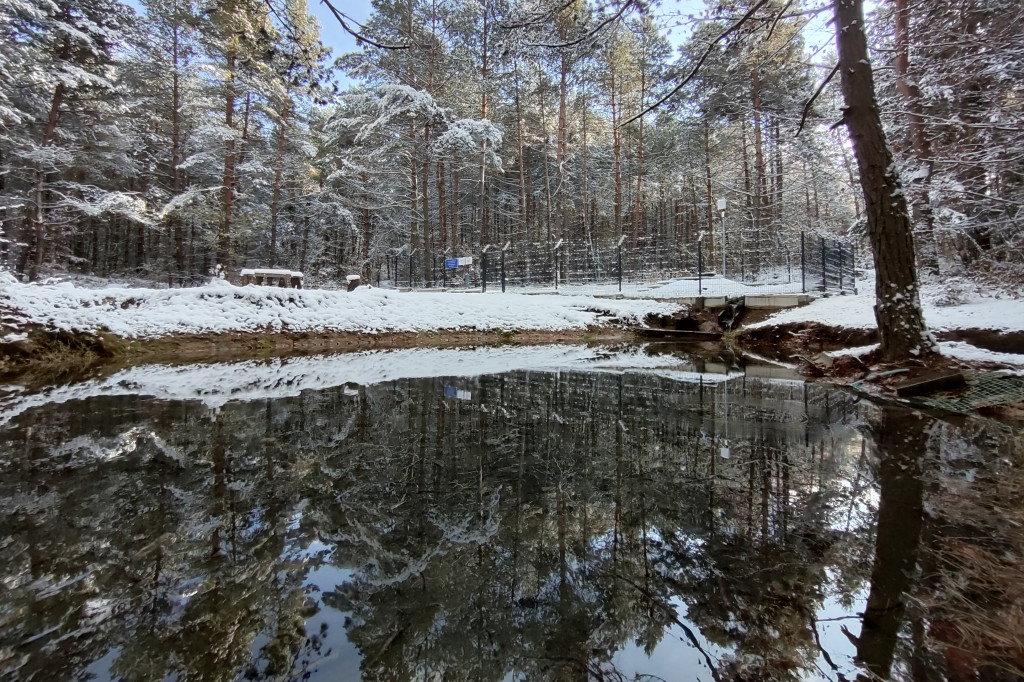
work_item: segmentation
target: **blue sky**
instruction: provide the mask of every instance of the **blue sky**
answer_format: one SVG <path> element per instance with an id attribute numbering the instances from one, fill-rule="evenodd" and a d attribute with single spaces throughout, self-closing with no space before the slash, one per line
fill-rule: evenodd
<path id="1" fill-rule="evenodd" d="M 323 43 L 332 49 L 332 57 L 335 58 L 343 54 L 357 49 L 355 39 L 341 28 L 340 24 L 327 7 L 318 0 L 309 0 L 311 10 L 319 19 L 321 26 L 321 38 Z M 331 0 L 336 8 L 348 16 L 362 23 L 366 21 L 371 13 L 372 9 L 370 0 Z"/>
<path id="2" fill-rule="evenodd" d="M 689 35 L 692 17 L 700 15 L 703 11 L 705 6 L 704 0 L 664 0 L 652 9 L 660 24 L 670 27 L 670 39 L 674 45 L 679 46 Z M 358 49 L 354 38 L 342 29 L 337 20 L 326 6 L 318 0 L 310 0 L 310 9 L 319 19 L 321 26 L 321 37 L 324 44 L 332 49 L 332 56 L 336 58 L 342 54 Z M 826 12 L 812 21 L 805 31 L 805 39 L 808 45 L 818 46 L 833 39 L 831 27 L 826 25 L 826 20 L 830 18 L 831 12 Z M 371 0 L 331 0 L 339 10 L 359 22 L 365 22 L 372 12 Z M 339 84 L 344 87 L 351 82 L 346 76 L 338 73 Z M 877 2 L 868 0 L 866 10 L 870 10 Z"/>

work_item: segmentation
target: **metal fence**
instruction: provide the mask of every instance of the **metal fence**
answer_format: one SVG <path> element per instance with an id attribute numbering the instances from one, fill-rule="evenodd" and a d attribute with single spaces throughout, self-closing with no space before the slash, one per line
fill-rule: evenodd
<path id="1" fill-rule="evenodd" d="M 460 290 L 538 292 L 656 298 L 855 291 L 855 248 L 850 244 L 803 231 L 795 241 L 769 249 L 738 249 L 723 256 L 721 249 L 709 256 L 700 242 L 688 245 L 669 243 L 655 239 L 590 241 L 529 242 L 488 248 L 475 254 L 465 253 L 454 259 L 451 253 L 432 259 L 429 279 L 425 275 L 422 257 L 399 252 L 388 256 L 374 268 L 373 283 L 379 286 L 399 288 L 439 288 Z"/>

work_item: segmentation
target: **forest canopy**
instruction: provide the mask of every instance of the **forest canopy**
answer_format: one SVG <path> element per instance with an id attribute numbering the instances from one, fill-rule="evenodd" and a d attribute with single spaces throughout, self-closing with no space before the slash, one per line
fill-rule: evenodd
<path id="1" fill-rule="evenodd" d="M 335 56 L 320 42 L 320 25 L 304 0 L 145 0 L 135 7 L 113 0 L 0 0 L 0 266 L 31 280 L 66 273 L 157 281 L 261 264 L 303 270 L 312 284 L 333 285 L 352 273 L 368 277 L 396 253 L 419 254 L 412 279 L 434 285 L 437 258 L 477 254 L 488 245 L 626 240 L 719 252 L 717 202 L 728 205 L 733 259 L 785 250 L 802 230 L 856 241 L 864 238 L 865 208 L 842 112 L 833 43 L 809 36 L 808 22 L 830 16 L 831 5 L 803 0 L 710 0 L 688 19 L 685 8 L 635 0 L 375 0 L 369 20 L 359 24 L 337 3 L 332 17 L 360 39 L 360 51 Z M 1024 7 L 1015 0 L 883 0 L 868 19 L 868 38 L 879 106 L 911 213 L 918 263 L 927 276 L 969 276 L 1008 286 L 1019 284 L 1024 206 L 1024 40 Z"/>

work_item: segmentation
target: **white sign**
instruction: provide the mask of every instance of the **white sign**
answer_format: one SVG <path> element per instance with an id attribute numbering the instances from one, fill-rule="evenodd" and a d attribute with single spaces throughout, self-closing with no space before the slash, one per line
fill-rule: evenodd
<path id="1" fill-rule="evenodd" d="M 462 257 L 458 258 L 458 265 L 461 266 L 472 265 L 474 259 L 470 256 Z"/>

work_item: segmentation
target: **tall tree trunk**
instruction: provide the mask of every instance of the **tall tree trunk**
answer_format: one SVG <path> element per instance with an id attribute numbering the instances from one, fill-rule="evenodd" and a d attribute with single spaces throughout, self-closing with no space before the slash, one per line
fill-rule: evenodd
<path id="1" fill-rule="evenodd" d="M 285 138 L 288 116 L 291 102 L 289 93 L 286 89 L 281 108 L 281 114 L 278 132 L 277 149 L 277 155 L 275 165 L 275 175 L 274 186 L 270 210 L 270 218 L 271 224 L 269 249 L 270 255 L 270 266 L 274 268 L 277 264 L 277 248 L 278 224 L 281 190 L 283 175 Z"/>
<path id="2" fill-rule="evenodd" d="M 182 161 L 181 140 L 181 117 L 180 110 L 181 106 L 180 83 L 180 28 L 178 19 L 176 14 L 172 37 L 172 57 L 173 61 L 172 82 L 172 169 L 173 176 L 172 187 L 174 196 L 179 196 L 184 190 L 183 174 L 180 166 Z M 185 268 L 184 233 L 180 212 L 176 211 L 171 215 L 171 226 L 174 242 L 174 256 L 176 268 L 179 273 L 183 273 Z"/>
<path id="3" fill-rule="evenodd" d="M 593 237 L 593 231 L 591 221 L 594 213 L 590 210 L 588 152 L 588 103 L 586 99 L 586 92 L 584 83 L 582 106 L 582 166 L 581 170 L 582 180 L 582 215 L 583 235 L 586 243 L 590 244 Z"/>
<path id="4" fill-rule="evenodd" d="M 514 64 L 515 84 L 514 100 L 517 119 L 517 145 L 519 194 L 520 226 L 528 239 L 527 207 L 526 176 L 523 137 L 523 123 L 520 90 L 520 82 L 518 64 Z"/>
<path id="5" fill-rule="evenodd" d="M 918 168 L 911 181 L 918 252 L 920 266 L 933 275 L 939 274 L 939 263 L 934 224 L 934 214 L 929 196 L 934 168 L 934 161 L 921 106 L 921 93 L 917 84 L 907 78 L 909 69 L 910 11 L 906 0 L 895 0 L 895 26 L 896 52 L 894 65 L 897 90 L 906 102 L 908 130 Z"/>
<path id="6" fill-rule="evenodd" d="M 436 180 L 438 199 L 439 235 L 439 247 L 443 255 L 446 255 L 449 240 L 447 228 L 447 217 L 446 198 L 445 177 L 446 169 L 443 161 L 439 160 L 436 167 Z"/>
<path id="7" fill-rule="evenodd" d="M 912 231 L 906 202 L 880 118 L 864 29 L 863 0 L 833 0 L 835 29 L 845 107 L 843 120 L 849 132 L 858 166 L 860 181 L 864 197 L 868 232 L 876 270 L 876 292 L 875 312 L 884 360 L 902 362 L 936 352 L 934 343 L 928 333 L 921 308 Z"/>
<path id="8" fill-rule="evenodd" d="M 429 197 L 430 188 L 429 179 L 431 163 L 430 154 L 431 125 L 428 121 L 424 127 L 424 151 L 422 163 L 422 210 L 423 276 L 427 286 L 433 286 L 434 267 L 433 258 L 432 239 L 433 235 Z M 426 88 L 427 93 L 433 96 L 434 92 L 435 50 L 437 44 L 436 29 L 437 16 L 435 0 L 431 5 L 432 14 L 431 25 L 431 42 L 428 52 L 428 72 Z"/>
<path id="9" fill-rule="evenodd" d="M 217 264 L 225 268 L 228 264 L 233 202 L 236 157 L 235 152 L 235 140 L 231 131 L 225 145 L 225 153 L 222 195 L 222 221 L 216 242 L 216 256 Z M 228 76 L 225 91 L 225 127 L 230 131 L 233 125 L 233 117 L 235 105 L 235 75 L 236 55 L 234 50 L 229 50 L 226 57 Z"/>
<path id="10" fill-rule="evenodd" d="M 712 184 L 710 144 L 710 123 L 705 117 L 704 124 L 704 138 L 706 194 L 707 246 L 704 255 L 708 262 L 714 262 L 710 260 L 713 256 L 714 252 L 714 202 Z"/>
<path id="11" fill-rule="evenodd" d="M 486 149 L 486 140 L 482 140 L 481 145 L 479 195 L 479 236 L 481 249 L 489 243 L 487 205 Z M 483 9 L 481 80 L 481 119 L 486 121 L 487 117 L 488 40 L 488 6 L 484 2 Z"/>
<path id="12" fill-rule="evenodd" d="M 618 124 L 619 120 L 616 103 L 616 81 L 614 67 L 610 72 L 610 85 L 613 143 L 615 187 L 614 210 L 614 231 L 616 238 L 622 234 L 622 225 L 621 221 L 622 205 L 621 155 L 621 136 Z"/>
<path id="13" fill-rule="evenodd" d="M 559 108 L 558 115 L 558 125 L 556 139 L 556 195 L 558 203 L 559 223 L 559 238 L 566 238 L 567 222 L 569 210 L 567 198 L 566 175 L 567 127 L 567 75 L 569 67 L 568 55 L 563 51 L 560 56 Z M 559 27 L 559 38 L 564 42 L 566 34 L 564 27 Z"/>
<path id="14" fill-rule="evenodd" d="M 372 225 L 369 204 L 368 183 L 368 173 L 364 170 L 361 174 L 362 194 L 361 220 L 362 242 L 362 252 L 360 255 L 363 261 L 362 274 L 365 283 L 369 284 L 372 276 L 370 260 L 370 251 L 372 234 L 371 229 Z"/>
<path id="15" fill-rule="evenodd" d="M 34 282 L 38 277 L 44 259 L 46 235 L 44 191 L 47 173 L 41 166 L 35 173 L 35 181 L 32 192 L 33 204 L 30 214 L 32 258 L 29 273 L 29 279 Z M 46 123 L 43 129 L 41 144 L 44 149 L 53 145 L 60 118 L 60 113 L 65 95 L 65 84 L 61 82 L 55 86 Z M 62 62 L 71 58 L 71 45 L 69 37 L 64 37 L 59 55 Z M 66 20 L 70 21 L 70 8 L 66 8 L 64 14 Z"/>
<path id="16" fill-rule="evenodd" d="M 422 209 L 422 215 L 421 222 L 422 228 L 423 266 L 422 270 L 424 279 L 427 286 L 433 286 L 433 270 L 432 233 L 430 215 L 429 189 L 430 161 L 429 155 L 425 150 L 422 165 L 421 197 Z M 429 149 L 430 131 L 430 125 L 426 124 L 424 128 L 424 150 Z"/>
<path id="17" fill-rule="evenodd" d="M 461 199 L 459 183 L 460 175 L 459 170 L 457 166 L 453 164 L 452 169 L 452 184 L 453 188 L 452 195 L 451 218 L 451 226 L 452 232 L 451 239 L 453 247 L 462 237 L 459 212 Z"/>
<path id="18" fill-rule="evenodd" d="M 753 115 L 754 169 L 754 200 L 753 213 L 754 219 L 753 230 L 757 247 L 760 247 L 760 243 L 763 236 L 764 224 L 762 211 L 767 189 L 766 182 L 761 113 L 761 83 L 759 70 L 755 68 L 753 73 L 752 92 Z"/>
<path id="19" fill-rule="evenodd" d="M 641 224 L 641 218 L 643 195 L 642 190 L 644 154 L 644 144 L 643 140 L 644 126 L 644 119 L 642 118 L 637 122 L 638 128 L 637 159 L 636 172 L 636 194 L 634 200 L 634 207 L 632 225 L 632 237 L 634 245 L 643 234 L 645 228 Z M 640 98 L 639 107 L 642 112 L 644 105 L 645 73 L 641 68 L 640 79 Z"/>
<path id="20" fill-rule="evenodd" d="M 410 121 L 409 140 L 409 193 L 409 231 L 410 255 L 416 254 L 414 257 L 422 257 L 422 253 L 416 253 L 420 250 L 419 213 L 419 185 L 418 181 L 419 173 L 419 164 L 417 160 L 416 149 L 417 132 L 415 121 Z M 413 274 L 410 270 L 410 289 L 413 285 Z"/>

